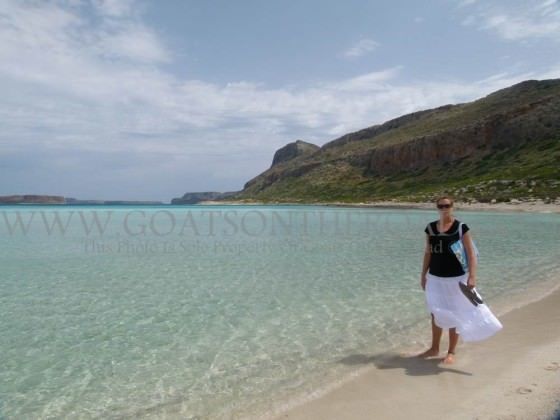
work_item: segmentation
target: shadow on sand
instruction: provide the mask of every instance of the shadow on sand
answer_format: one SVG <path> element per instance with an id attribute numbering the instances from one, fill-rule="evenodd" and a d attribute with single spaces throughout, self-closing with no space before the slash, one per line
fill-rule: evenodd
<path id="1" fill-rule="evenodd" d="M 391 369 L 404 369 L 406 375 L 413 376 L 418 376 L 435 375 L 446 372 L 463 375 L 472 376 L 472 373 L 468 372 L 446 365 L 441 364 L 443 357 L 438 357 L 425 359 L 416 357 L 415 355 L 404 355 L 393 352 L 386 352 L 373 355 L 355 354 L 339 359 L 339 363 L 350 365 L 364 365 L 372 363 L 380 370 Z"/>

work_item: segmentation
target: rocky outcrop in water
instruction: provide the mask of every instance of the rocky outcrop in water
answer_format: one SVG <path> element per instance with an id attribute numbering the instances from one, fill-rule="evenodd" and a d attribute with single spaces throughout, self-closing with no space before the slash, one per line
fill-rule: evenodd
<path id="1" fill-rule="evenodd" d="M 235 191 L 233 192 L 192 192 L 186 193 L 180 198 L 173 198 L 170 203 L 174 205 L 185 204 L 195 204 L 204 201 L 211 201 L 230 198 L 230 197 L 239 192 Z"/>
<path id="2" fill-rule="evenodd" d="M 11 195 L 9 196 L 0 196 L 0 204 L 64 204 L 66 199 L 62 196 L 38 195 Z"/>

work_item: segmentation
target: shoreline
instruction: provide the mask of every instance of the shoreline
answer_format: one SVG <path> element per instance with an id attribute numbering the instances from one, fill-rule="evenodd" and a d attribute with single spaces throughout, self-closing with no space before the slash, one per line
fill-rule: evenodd
<path id="1" fill-rule="evenodd" d="M 76 204 L 72 203 L 0 203 L 0 207 L 27 206 L 35 206 L 80 207 L 88 206 L 111 207 L 128 206 L 133 205 L 150 207 L 157 206 L 171 206 L 177 208 L 195 206 L 318 206 L 352 208 L 408 209 L 418 209 L 435 210 L 435 203 L 429 202 L 395 201 L 397 200 L 347 203 L 347 202 L 276 202 L 233 200 L 225 200 L 221 201 L 202 201 L 192 204 L 169 204 L 163 203 L 157 204 L 133 203 L 129 204 L 85 203 Z M 546 203 L 542 200 L 505 202 L 493 203 L 455 201 L 454 208 L 459 211 L 485 211 L 508 212 L 553 213 L 560 213 L 560 198 L 554 201 Z"/>
<path id="2" fill-rule="evenodd" d="M 268 413 L 268 419 L 369 419 L 374 412 L 378 418 L 405 419 L 417 417 L 419 412 L 425 418 L 477 419 L 481 420 L 500 419 L 553 419 L 560 415 L 560 300 L 560 286 L 556 285 L 550 292 L 521 306 L 510 308 L 500 315 L 492 308 L 505 328 L 494 336 L 481 342 L 465 343 L 460 339 L 455 363 L 451 365 L 441 364 L 448 341 L 448 333 L 444 330 L 439 357 L 421 360 L 414 357 L 428 347 L 420 347 L 360 356 L 361 367 L 355 376 L 333 388 Z M 425 328 L 429 332 L 429 321 Z"/>
<path id="3" fill-rule="evenodd" d="M 259 205 L 280 206 L 284 205 L 305 206 L 325 206 L 355 208 L 421 209 L 434 210 L 436 205 L 432 202 L 383 201 L 350 203 L 340 202 L 293 203 L 285 202 L 287 203 L 275 202 L 276 203 L 253 201 L 249 202 L 239 201 L 203 201 L 196 204 L 201 206 L 220 205 Z M 535 201 L 529 201 L 490 203 L 471 203 L 456 201 L 454 205 L 456 211 L 487 211 L 510 212 L 552 213 L 560 213 L 560 201 L 550 203 L 546 203 L 540 199 Z"/>

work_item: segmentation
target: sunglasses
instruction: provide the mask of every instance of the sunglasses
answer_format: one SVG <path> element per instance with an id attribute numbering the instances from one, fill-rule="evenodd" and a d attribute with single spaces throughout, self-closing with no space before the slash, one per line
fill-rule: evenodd
<path id="1" fill-rule="evenodd" d="M 437 208 L 439 209 L 450 208 L 452 207 L 452 204 L 437 204 Z"/>

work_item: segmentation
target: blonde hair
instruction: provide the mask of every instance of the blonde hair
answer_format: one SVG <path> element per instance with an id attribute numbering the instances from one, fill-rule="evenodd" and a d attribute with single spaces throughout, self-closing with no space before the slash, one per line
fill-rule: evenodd
<path id="1" fill-rule="evenodd" d="M 440 200 L 446 199 L 449 200 L 451 205 L 453 206 L 454 204 L 454 200 L 451 196 L 447 195 L 442 195 L 438 197 L 435 202 L 436 206 L 438 204 Z"/>

